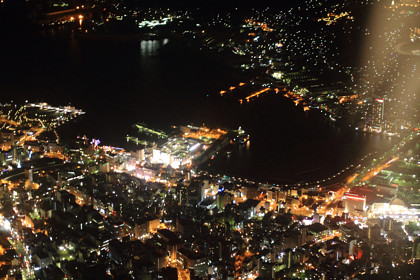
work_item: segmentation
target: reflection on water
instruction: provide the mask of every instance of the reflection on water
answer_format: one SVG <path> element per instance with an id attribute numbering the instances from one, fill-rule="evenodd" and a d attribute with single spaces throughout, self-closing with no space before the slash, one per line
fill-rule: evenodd
<path id="1" fill-rule="evenodd" d="M 162 40 L 144 40 L 140 42 L 140 53 L 142 57 L 154 56 L 158 54 L 158 49 L 164 45 L 166 45 L 169 41 L 170 40 L 166 38 Z"/>

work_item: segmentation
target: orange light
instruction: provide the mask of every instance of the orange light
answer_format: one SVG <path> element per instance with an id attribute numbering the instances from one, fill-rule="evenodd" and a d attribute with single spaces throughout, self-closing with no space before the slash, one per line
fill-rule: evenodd
<path id="1" fill-rule="evenodd" d="M 263 93 L 269 90 L 270 90 L 270 88 L 266 88 L 264 89 L 259 91 L 252 94 L 247 97 L 246 98 L 246 99 L 248 102 L 250 98 L 258 96 Z"/>

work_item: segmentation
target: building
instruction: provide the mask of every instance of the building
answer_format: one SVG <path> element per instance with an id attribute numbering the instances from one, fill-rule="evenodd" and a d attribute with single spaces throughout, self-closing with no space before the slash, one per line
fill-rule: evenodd
<path id="1" fill-rule="evenodd" d="M 180 248 L 177 252 L 177 262 L 184 268 L 188 269 L 193 270 L 195 275 L 198 276 L 207 276 L 208 270 L 208 259 L 204 254 L 195 252 L 196 251 L 191 251 L 185 248 Z"/>
<path id="2" fill-rule="evenodd" d="M 233 199 L 233 195 L 224 191 L 220 191 L 222 192 L 218 192 L 218 193 L 216 196 L 216 206 L 217 206 L 219 210 L 224 210 L 224 209 L 228 204 L 232 203 Z"/>
<path id="3" fill-rule="evenodd" d="M 384 125 L 384 110 L 385 100 L 384 98 L 380 99 L 378 98 L 373 101 L 371 115 L 371 127 L 372 131 L 379 132 L 383 131 Z"/>
<path id="4" fill-rule="evenodd" d="M 345 211 L 350 213 L 357 212 L 364 212 L 366 209 L 366 197 L 364 196 L 352 193 L 345 193 L 344 197 L 343 198 L 343 204 Z"/>
<path id="5" fill-rule="evenodd" d="M 150 233 L 156 233 L 160 224 L 160 219 L 156 217 L 149 217 L 135 222 L 134 230 L 134 234 L 135 238 L 140 238 Z"/>
<path id="6" fill-rule="evenodd" d="M 177 252 L 182 245 L 182 243 L 178 237 L 175 233 L 167 229 L 159 229 L 156 234 L 158 242 L 158 246 L 165 247 L 171 260 L 173 260 L 177 259 Z"/>
<path id="7" fill-rule="evenodd" d="M 252 199 L 248 199 L 244 202 L 237 205 L 239 206 L 237 208 L 239 213 L 241 217 L 248 219 L 255 217 L 256 215 L 259 211 L 264 202 L 258 200 Z"/>
<path id="8" fill-rule="evenodd" d="M 52 264 L 52 260 L 51 255 L 43 250 L 38 250 L 33 256 L 34 263 L 40 268 L 44 268 L 47 266 Z"/>
<path id="9" fill-rule="evenodd" d="M 314 235 L 315 239 L 316 240 L 320 240 L 324 238 L 330 234 L 329 228 L 320 223 L 315 223 L 309 226 L 308 227 L 308 232 Z"/>
<path id="10" fill-rule="evenodd" d="M 413 246 L 412 257 L 412 258 L 416 260 L 420 260 L 420 237 L 418 237 L 414 242 Z"/>
<path id="11" fill-rule="evenodd" d="M 389 186 L 379 185 L 375 187 L 377 188 L 376 189 L 378 194 L 383 196 L 386 197 L 393 197 L 397 195 L 398 189 L 398 188 L 394 186 Z"/>

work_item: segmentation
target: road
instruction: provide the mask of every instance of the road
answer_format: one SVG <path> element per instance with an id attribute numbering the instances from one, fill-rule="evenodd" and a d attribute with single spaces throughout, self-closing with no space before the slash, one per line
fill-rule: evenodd
<path id="1" fill-rule="evenodd" d="M 8 176 L 6 173 L 6 175 L 2 175 L 1 174 L 0 179 L 8 181 L 12 179 L 13 178 L 24 175 L 25 173 L 25 169 L 22 169 L 22 171 Z M 48 165 L 35 168 L 33 168 L 33 171 L 36 172 L 40 170 L 45 170 L 57 167 L 66 165 L 68 163 L 60 163 L 58 164 Z"/>
<path id="2" fill-rule="evenodd" d="M 10 237 L 8 237 L 8 240 L 17 253 L 20 257 L 20 259 L 22 279 L 34 279 L 35 277 L 33 268 L 31 265 L 31 260 L 25 245 L 22 242 L 22 238 L 19 234 L 17 230 L 15 228 L 11 227 L 6 230 L 9 231 Z M 0 224 L 3 228 L 7 229 L 4 226 L 5 219 L 4 219 L 2 214 L 0 212 Z M 10 226 L 14 225 L 10 222 Z M 21 222 L 20 219 L 19 222 Z"/>
<path id="3" fill-rule="evenodd" d="M 173 261 L 167 264 L 169 265 L 169 266 L 177 269 L 178 279 L 181 280 L 190 280 L 190 276 L 189 269 L 184 269 L 177 261 Z"/>
<path id="4" fill-rule="evenodd" d="M 388 167 L 392 164 L 398 160 L 398 158 L 396 155 L 401 148 L 415 140 L 419 133 L 414 131 L 404 138 L 390 150 L 386 152 L 379 158 L 375 158 L 367 164 L 363 164 L 361 168 L 350 182 L 348 182 L 349 187 L 353 187 L 361 183 L 366 182 L 382 170 Z"/>
<path id="5" fill-rule="evenodd" d="M 375 158 L 369 160 L 368 162 L 364 161 L 357 167 L 359 168 L 353 169 L 354 173 L 341 182 L 344 183 L 343 187 L 339 189 L 335 195 L 334 199 L 321 207 L 317 212 L 319 214 L 324 215 L 328 212 L 333 211 L 330 213 L 334 214 L 334 210 L 332 207 L 342 200 L 342 198 L 346 192 L 350 192 L 351 188 L 359 184 L 364 183 L 368 181 L 382 170 L 387 168 L 398 160 L 396 154 L 399 150 L 412 141 L 418 136 L 418 133 L 414 132 L 403 138 L 397 145 L 396 145 L 390 150 L 384 153 L 379 159 Z"/>
<path id="6" fill-rule="evenodd" d="M 333 207 L 339 203 L 342 199 L 345 193 L 349 191 L 349 189 L 347 186 L 343 186 L 338 190 L 334 196 L 333 200 L 332 200 L 328 202 L 317 211 L 318 214 L 323 215 L 330 211 L 334 212 L 334 211 Z"/>

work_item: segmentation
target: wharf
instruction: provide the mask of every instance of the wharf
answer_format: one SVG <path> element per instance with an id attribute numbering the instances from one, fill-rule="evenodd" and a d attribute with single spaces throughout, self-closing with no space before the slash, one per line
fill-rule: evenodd
<path id="1" fill-rule="evenodd" d="M 192 161 L 192 165 L 193 167 L 197 167 L 208 160 L 215 154 L 224 148 L 230 143 L 230 139 L 234 138 L 235 136 L 235 132 L 233 131 L 229 131 L 229 132 L 221 136 L 211 144 L 211 146 L 193 159 Z"/>

